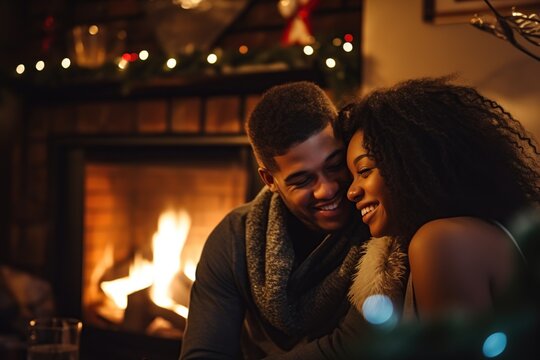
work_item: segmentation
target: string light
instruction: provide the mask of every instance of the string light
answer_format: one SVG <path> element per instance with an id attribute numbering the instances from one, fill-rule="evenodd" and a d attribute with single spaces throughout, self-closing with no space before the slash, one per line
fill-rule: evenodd
<path id="1" fill-rule="evenodd" d="M 172 69 L 176 67 L 177 63 L 176 59 L 172 58 L 169 58 L 166 63 L 166 66 L 170 69 Z"/>
<path id="2" fill-rule="evenodd" d="M 91 25 L 90 27 L 89 25 L 88 31 L 90 35 L 96 35 L 99 31 L 99 27 L 96 25 Z"/>
<path id="3" fill-rule="evenodd" d="M 24 73 L 25 69 L 25 66 L 23 64 L 19 64 L 16 68 L 16 73 L 20 75 Z"/>
<path id="4" fill-rule="evenodd" d="M 66 69 L 70 67 L 71 63 L 70 59 L 66 57 L 62 60 L 61 65 L 64 69 Z"/>
<path id="5" fill-rule="evenodd" d="M 119 61 L 117 65 L 120 70 L 125 70 L 127 67 L 129 63 L 128 60 L 125 59 L 124 56 L 122 56 Z"/>
<path id="6" fill-rule="evenodd" d="M 149 52 L 146 50 L 141 50 L 139 53 L 139 59 L 143 61 L 147 60 L 149 56 Z"/>
<path id="7" fill-rule="evenodd" d="M 312 46 L 308 45 L 307 45 L 305 46 L 304 46 L 303 50 L 304 54 L 308 55 L 309 56 L 313 54 L 314 52 L 314 50 Z"/>
<path id="8" fill-rule="evenodd" d="M 239 48 L 239 52 L 242 54 L 247 54 L 249 50 L 249 48 L 245 45 L 241 45 Z"/>
<path id="9" fill-rule="evenodd" d="M 345 52 L 352 51 L 353 44 L 348 44 L 343 40 L 345 36 L 331 37 L 323 41 L 316 42 L 316 46 L 312 44 L 300 47 L 291 47 L 292 50 L 259 49 L 254 50 L 243 44 L 232 50 L 238 55 L 251 53 L 255 51 L 254 55 L 262 55 L 251 57 L 229 56 L 230 54 L 220 49 L 214 49 L 211 54 L 206 54 L 207 56 L 203 64 L 197 62 L 198 70 L 204 71 L 204 63 L 208 66 L 218 63 L 234 68 L 243 66 L 245 63 L 263 65 L 268 63 L 271 59 L 282 56 L 284 63 L 288 66 L 312 66 L 323 67 L 328 70 L 339 67 L 340 71 L 326 71 L 324 75 L 333 78 L 348 71 L 355 72 L 356 68 L 351 68 L 348 61 L 342 61 Z M 108 72 L 110 68 L 114 71 L 129 69 L 129 63 L 139 60 L 146 61 L 151 57 L 147 49 L 143 49 L 136 53 L 120 53 L 118 57 L 112 61 L 112 67 L 104 67 L 101 71 Z M 178 67 L 180 60 L 152 54 L 152 57 L 156 57 L 155 61 L 163 65 L 159 67 L 151 66 L 149 70 L 157 76 Z M 58 65 L 49 68 L 46 63 L 49 59 L 41 60 L 34 65 L 37 71 L 50 73 L 53 77 L 55 71 L 61 71 L 59 65 L 64 69 L 73 68 L 75 65 L 69 57 L 60 57 L 61 61 Z M 349 80 L 351 76 L 346 78 L 340 77 L 333 86 L 337 92 L 349 91 L 358 84 Z M 185 54 L 187 62 L 199 61 L 200 53 L 195 51 L 195 45 L 191 44 L 193 51 Z M 85 32 L 89 34 L 98 34 L 102 30 L 96 25 L 87 25 Z M 28 71 L 22 63 L 14 69 L 13 76 L 20 75 Z M 137 76 L 137 72 L 144 71 L 142 66 L 138 66 L 126 72 L 126 76 Z M 301 50 L 306 56 L 301 58 L 291 58 Z M 185 70 L 182 66 L 176 73 L 180 75 Z M 126 34 L 118 32 L 114 36 L 123 36 Z M 37 74 L 32 71 L 27 76 L 34 76 Z M 317 57 L 317 61 L 312 63 L 312 57 Z M 66 76 L 62 81 L 71 81 Z M 110 76 L 116 76 L 111 71 Z M 30 69 L 34 66 L 30 62 Z M 231 65 L 227 61 L 232 61 Z"/>
<path id="10" fill-rule="evenodd" d="M 120 40 L 125 40 L 127 37 L 127 32 L 124 30 L 120 30 L 117 34 L 117 38 Z"/>
<path id="11" fill-rule="evenodd" d="M 207 62 L 211 64 L 215 64 L 217 62 L 218 58 L 216 54 L 212 53 L 207 56 Z"/>
<path id="12" fill-rule="evenodd" d="M 136 61 L 139 57 L 140 56 L 136 53 L 125 53 L 122 55 L 122 59 L 128 62 L 132 62 Z"/>
<path id="13" fill-rule="evenodd" d="M 37 64 L 35 66 L 36 70 L 41 71 L 45 68 L 45 62 L 41 60 L 39 60 L 39 61 L 35 63 Z"/>
<path id="14" fill-rule="evenodd" d="M 336 61 L 332 58 L 327 58 L 325 62 L 327 67 L 330 68 L 334 68 L 336 65 Z"/>

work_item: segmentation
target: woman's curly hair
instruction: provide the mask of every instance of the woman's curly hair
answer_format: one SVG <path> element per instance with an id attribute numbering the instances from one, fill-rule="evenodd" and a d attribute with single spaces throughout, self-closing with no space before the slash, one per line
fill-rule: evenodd
<path id="1" fill-rule="evenodd" d="M 450 84 L 450 77 L 414 79 L 400 83 L 393 87 L 374 91 L 359 101 L 348 105 L 341 111 L 336 123 L 337 132 L 347 144 L 354 133 L 361 129 L 364 134 L 364 146 L 373 157 L 394 201 L 393 209 L 398 216 L 399 227 L 407 234 L 411 234 L 424 223 L 435 218 L 458 216 L 471 216 L 506 221 L 517 211 L 532 204 L 540 204 L 540 178 L 538 158 L 538 147 L 516 119 L 495 102 L 484 97 L 471 87 Z"/>

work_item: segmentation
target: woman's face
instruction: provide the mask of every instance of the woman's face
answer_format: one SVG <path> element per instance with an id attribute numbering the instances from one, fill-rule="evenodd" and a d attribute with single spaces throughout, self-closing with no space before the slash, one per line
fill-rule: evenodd
<path id="1" fill-rule="evenodd" d="M 376 237 L 397 235 L 395 224 L 392 220 L 391 211 L 391 204 L 389 192 L 385 182 L 379 171 L 375 162 L 364 147 L 363 138 L 363 131 L 359 130 L 352 138 L 348 146 L 347 155 L 347 165 L 349 170 L 353 176 L 353 181 L 349 188 L 347 195 L 348 199 L 355 203 L 357 208 L 360 212 L 362 220 L 369 228 L 372 236 Z"/>

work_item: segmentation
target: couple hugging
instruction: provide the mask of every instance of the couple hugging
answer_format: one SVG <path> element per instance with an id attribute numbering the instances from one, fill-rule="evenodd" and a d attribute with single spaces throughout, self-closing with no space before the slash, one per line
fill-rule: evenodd
<path id="1" fill-rule="evenodd" d="M 497 103 L 482 96 L 474 88 L 453 84 L 446 78 L 425 78 L 403 82 L 393 87 L 377 90 L 346 106 L 339 113 L 326 95 L 315 83 L 299 82 L 276 86 L 265 93 L 247 121 L 246 130 L 259 166 L 259 174 L 266 185 L 255 199 L 229 213 L 209 236 L 199 262 L 190 300 L 190 311 L 180 359 L 302 359 L 351 358 L 370 353 L 365 341 L 372 338 L 374 325 L 369 323 L 368 304 L 390 304 L 391 322 L 402 324 L 435 322 L 452 316 L 480 316 L 494 310 L 506 300 L 517 298 L 516 279 L 527 273 L 527 260 L 506 225 L 521 211 L 540 204 L 538 148 L 519 123 Z"/>

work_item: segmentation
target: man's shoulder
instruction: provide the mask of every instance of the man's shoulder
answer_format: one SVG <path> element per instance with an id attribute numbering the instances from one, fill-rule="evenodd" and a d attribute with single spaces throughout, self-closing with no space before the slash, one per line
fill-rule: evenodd
<path id="1" fill-rule="evenodd" d="M 227 213 L 219 223 L 215 227 L 209 237 L 208 241 L 215 240 L 219 242 L 228 241 L 236 242 L 241 241 L 245 238 L 245 225 L 247 216 L 252 206 L 251 201 L 238 206 Z"/>
<path id="2" fill-rule="evenodd" d="M 246 218 L 252 207 L 252 202 L 248 202 L 234 208 L 228 212 L 226 216 L 222 219 L 221 223 L 226 223 L 234 227 L 241 226 L 243 229 L 245 222 Z"/>

